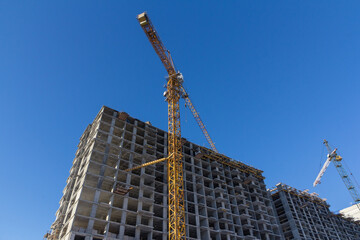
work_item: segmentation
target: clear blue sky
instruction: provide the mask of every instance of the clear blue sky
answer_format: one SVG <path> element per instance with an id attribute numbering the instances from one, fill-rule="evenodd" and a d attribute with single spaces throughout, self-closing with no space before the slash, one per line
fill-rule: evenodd
<path id="1" fill-rule="evenodd" d="M 355 1 L 229 1 L 221 4 L 217 1 L 156 1 L 152 4 L 144 1 L 0 1 L 0 104 L 1 108 L 0 129 L 1 162 L 0 175 L 1 192 L 0 205 L 0 240 L 23 239 L 22 234 L 29 240 L 41 238 L 53 221 L 81 134 L 103 105 L 122 111 L 167 130 L 167 107 L 162 96 L 166 72 L 136 20 L 136 15 L 147 10 L 164 43 L 172 53 L 176 66 L 184 75 L 185 85 L 219 150 L 223 153 L 264 170 L 267 186 L 271 187 L 281 181 L 300 189 L 308 188 L 326 198 L 334 211 L 348 206 L 352 200 L 333 165 L 329 167 L 320 186 L 314 189 L 312 184 L 325 158 L 321 141 L 325 138 L 336 147 L 360 180 L 359 146 L 360 120 L 359 108 L 360 76 L 360 3 Z M 199 144 L 207 144 L 190 113 L 186 108 L 182 113 L 183 136 Z"/>

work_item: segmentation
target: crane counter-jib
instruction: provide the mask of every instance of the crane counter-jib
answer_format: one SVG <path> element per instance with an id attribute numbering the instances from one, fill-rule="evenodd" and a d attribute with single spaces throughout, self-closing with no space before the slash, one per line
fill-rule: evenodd
<path id="1" fill-rule="evenodd" d="M 164 66 L 167 71 L 169 76 L 173 76 L 176 72 L 174 65 L 168 51 L 163 44 L 161 40 L 149 18 L 146 13 L 146 12 L 139 14 L 137 18 L 142 28 L 147 36 L 155 51 L 159 57 Z"/>

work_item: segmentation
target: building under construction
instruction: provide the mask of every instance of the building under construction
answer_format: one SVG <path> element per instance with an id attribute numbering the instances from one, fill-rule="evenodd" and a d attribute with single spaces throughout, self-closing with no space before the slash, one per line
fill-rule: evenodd
<path id="1" fill-rule="evenodd" d="M 317 193 L 308 193 L 309 190 L 301 191 L 281 183 L 278 183 L 274 189 L 270 190 L 272 197 L 283 233 L 286 240 L 295 239 L 299 240 L 316 239 L 332 240 L 336 239 L 341 240 L 356 240 L 360 239 L 360 225 L 359 221 L 346 217 L 340 214 L 335 214 L 330 211 L 325 199 L 320 199 Z"/>
<path id="2" fill-rule="evenodd" d="M 119 112 L 103 106 L 92 124 L 90 124 L 82 135 L 70 173 L 51 232 L 46 235 L 47 239 L 78 240 L 121 239 L 125 240 L 136 239 L 168 239 L 167 179 L 167 163 L 162 162 L 129 172 L 124 170 L 167 156 L 167 132 L 134 118 L 123 112 Z M 283 239 L 270 196 L 263 181 L 262 171 L 190 142 L 183 138 L 182 143 L 184 178 L 185 217 L 187 239 L 246 240 L 256 239 L 273 240 Z"/>

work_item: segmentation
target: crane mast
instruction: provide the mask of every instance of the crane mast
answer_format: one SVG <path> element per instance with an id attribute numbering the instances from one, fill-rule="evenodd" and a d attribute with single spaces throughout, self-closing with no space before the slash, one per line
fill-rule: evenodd
<path id="1" fill-rule="evenodd" d="M 349 192 L 355 203 L 359 209 L 360 211 L 360 197 L 359 193 L 356 188 L 346 170 L 343 166 L 342 163 L 342 158 L 341 156 L 337 154 L 337 149 L 336 147 L 333 151 L 329 145 L 327 140 L 324 140 L 324 143 L 328 151 L 327 159 L 324 165 L 313 184 L 314 187 L 320 183 L 321 178 L 325 172 L 331 161 L 334 164 L 338 172 Z"/>

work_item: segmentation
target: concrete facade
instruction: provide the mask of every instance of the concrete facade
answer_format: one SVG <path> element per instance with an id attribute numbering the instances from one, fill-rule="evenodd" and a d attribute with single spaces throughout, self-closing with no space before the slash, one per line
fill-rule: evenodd
<path id="1" fill-rule="evenodd" d="M 167 170 L 166 161 L 130 172 L 124 170 L 147 162 L 167 156 L 167 132 L 154 127 L 150 124 L 131 117 L 124 113 L 103 106 L 92 124 L 88 126 L 81 138 L 65 189 L 52 228 L 52 232 L 48 239 L 77 240 L 122 239 L 126 240 L 139 239 L 167 239 Z M 208 156 L 211 151 L 183 139 L 184 178 L 187 239 L 244 240 L 260 239 L 269 240 L 283 240 L 270 195 L 264 183 L 261 171 L 233 160 L 225 156 L 218 161 Z"/>
<path id="2" fill-rule="evenodd" d="M 340 210 L 340 213 L 347 217 L 353 218 L 355 220 L 360 221 L 360 209 L 359 211 L 360 204 L 357 204 L 353 205 L 347 208 Z"/>
<path id="3" fill-rule="evenodd" d="M 319 198 L 316 193 L 309 194 L 308 190 L 300 191 L 285 184 L 279 183 L 275 188 L 270 190 L 282 230 L 286 240 L 294 239 L 299 240 L 336 240 L 356 240 L 360 239 L 360 226 L 359 222 L 356 222 L 339 214 L 334 214 L 329 210 L 329 206 L 324 199 Z"/>

